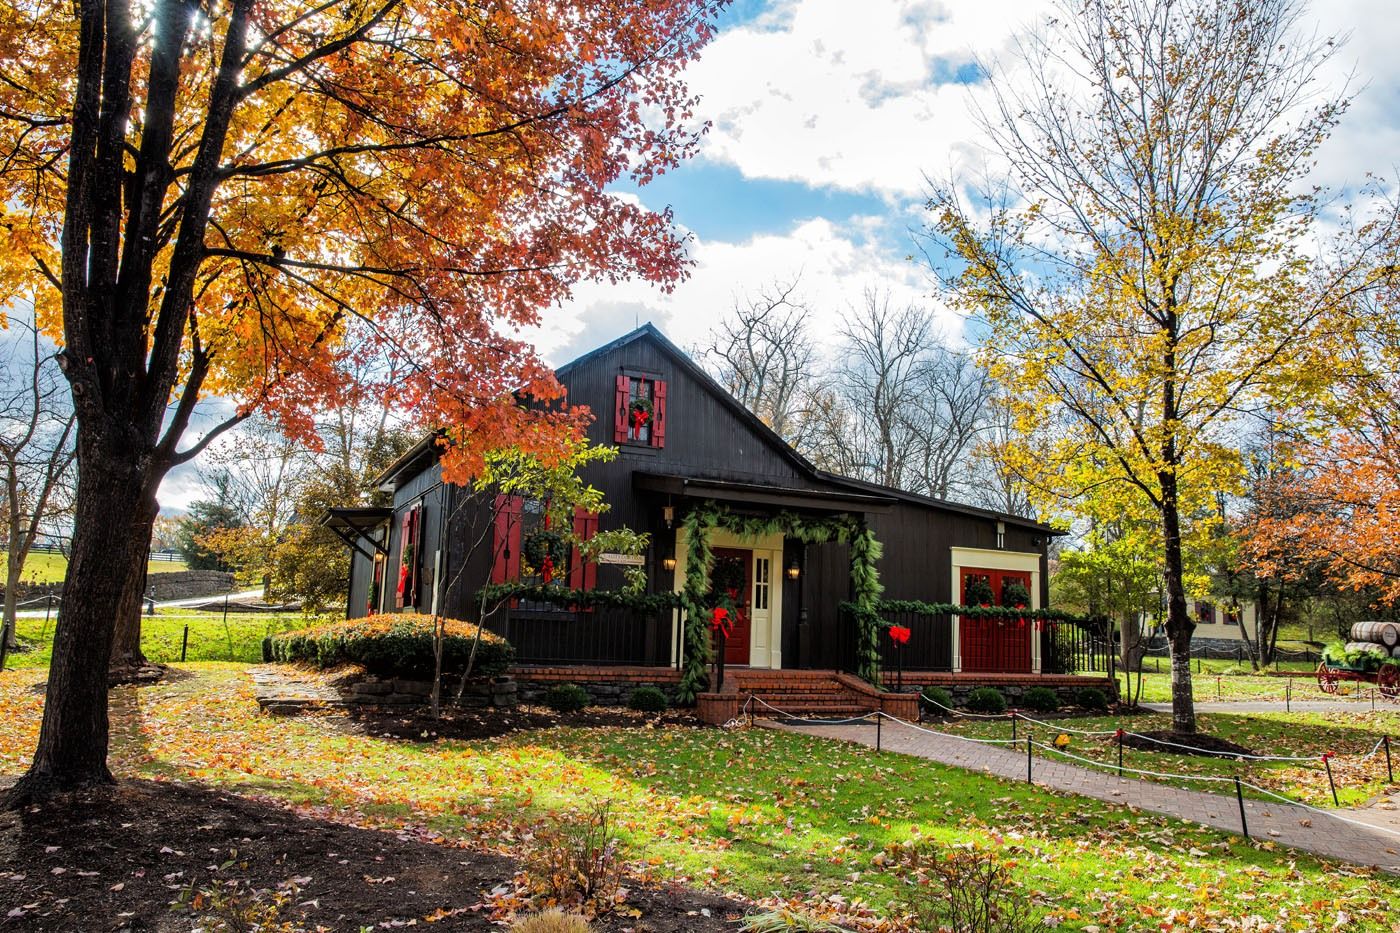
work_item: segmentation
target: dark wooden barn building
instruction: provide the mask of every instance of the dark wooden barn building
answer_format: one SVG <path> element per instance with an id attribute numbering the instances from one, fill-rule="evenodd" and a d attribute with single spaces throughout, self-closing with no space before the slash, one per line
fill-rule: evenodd
<path id="1" fill-rule="evenodd" d="M 590 466 L 582 476 L 603 492 L 611 509 L 601 516 L 578 515 L 575 531 L 586 537 L 599 527 L 625 526 L 651 534 L 651 547 L 643 559 L 650 592 L 681 591 L 688 548 L 681 519 L 698 502 L 744 513 L 850 517 L 872 530 L 884 549 L 877 564 L 886 599 L 961 604 L 968 586 L 990 584 L 995 600 L 1029 597 L 1031 609 L 1048 604 L 1047 545 L 1056 530 L 1028 519 L 937 500 L 819 471 L 737 401 L 655 328 L 648 324 L 562 367 L 556 372 L 572 404 L 587 405 L 595 414 L 589 440 L 621 448 L 615 461 Z M 349 616 L 411 609 L 475 621 L 478 593 L 486 583 L 519 579 L 521 542 L 532 529 L 532 503 L 500 500 L 489 515 L 463 516 L 462 490 L 442 483 L 431 437 L 402 456 L 378 481 L 395 495 L 391 509 L 335 509 L 325 521 L 356 544 L 349 587 Z M 725 662 L 745 670 L 854 671 L 855 637 L 840 608 L 852 595 L 850 543 L 801 543 L 778 532 L 748 539 L 715 527 L 708 532 L 717 567 L 743 581 L 746 605 L 724 647 Z M 491 614 L 486 623 L 515 644 L 519 664 L 539 670 L 577 667 L 653 670 L 659 683 L 680 666 L 683 640 L 680 609 L 647 615 L 619 608 L 577 611 L 517 601 Z M 910 672 L 1021 677 L 1069 671 L 1046 669 L 1047 637 L 1035 627 L 945 617 L 911 640 L 898 662 Z M 623 567 L 603 555 L 601 562 L 558 569 L 573 588 L 620 588 Z M 406 541 L 412 558 L 401 591 L 396 583 Z M 445 533 L 443 516 L 455 516 Z"/>

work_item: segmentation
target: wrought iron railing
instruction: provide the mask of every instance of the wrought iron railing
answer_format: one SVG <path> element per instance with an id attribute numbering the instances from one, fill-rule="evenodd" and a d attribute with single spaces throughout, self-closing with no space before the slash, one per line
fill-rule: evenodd
<path id="1" fill-rule="evenodd" d="M 498 631 L 515 647 L 516 662 L 523 664 L 573 664 L 670 666 L 672 662 L 673 617 L 671 610 L 649 611 L 625 607 L 598 606 L 585 610 L 569 610 L 508 607 L 498 610 L 505 618 Z"/>

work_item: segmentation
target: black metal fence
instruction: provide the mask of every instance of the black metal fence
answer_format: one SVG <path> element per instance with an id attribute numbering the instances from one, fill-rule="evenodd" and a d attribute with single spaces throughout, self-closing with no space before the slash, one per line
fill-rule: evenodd
<path id="1" fill-rule="evenodd" d="M 499 631 L 515 648 L 517 664 L 574 664 L 670 666 L 672 654 L 672 611 L 649 613 L 622 607 L 598 607 L 579 611 L 507 607 L 500 610 L 506 617 Z"/>
<path id="2" fill-rule="evenodd" d="M 955 621 L 953 614 L 882 610 L 879 643 L 882 671 L 949 672 L 953 670 L 953 626 L 959 624 L 961 670 L 970 673 L 1032 673 L 1031 640 L 1039 639 L 1042 674 L 1108 673 L 1111 648 L 1105 629 L 1090 622 L 986 617 Z M 856 616 L 844 606 L 841 630 L 841 655 L 845 670 L 855 670 L 857 635 Z M 907 642 L 898 647 L 889 635 L 888 626 L 906 627 L 911 632 Z"/>

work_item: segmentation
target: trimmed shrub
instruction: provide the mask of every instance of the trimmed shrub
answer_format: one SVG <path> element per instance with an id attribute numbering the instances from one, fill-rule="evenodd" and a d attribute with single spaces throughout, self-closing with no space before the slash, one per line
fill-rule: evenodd
<path id="1" fill-rule="evenodd" d="M 1000 690 L 989 686 L 975 688 L 969 695 L 967 702 L 967 708 L 975 712 L 993 714 L 1005 712 L 1007 708 L 1007 702 Z"/>
<path id="2" fill-rule="evenodd" d="M 1021 699 L 1021 706 L 1030 710 L 1042 712 L 1056 712 L 1060 706 L 1059 698 L 1053 690 L 1040 686 L 1029 688 L 1024 692 Z"/>
<path id="3" fill-rule="evenodd" d="M 324 668 L 357 662 L 373 674 L 430 680 L 434 672 L 434 620 L 430 614 L 404 613 L 379 615 L 335 622 L 271 636 L 271 653 L 275 660 L 285 662 L 309 662 Z M 444 626 L 442 670 L 444 674 L 459 674 L 464 671 L 478 632 L 477 625 L 456 620 L 441 620 Z M 482 631 L 473 668 L 474 675 L 493 676 L 504 672 L 514 660 L 514 650 L 506 640 L 489 631 Z"/>
<path id="4" fill-rule="evenodd" d="M 664 712 L 669 706 L 667 698 L 663 691 L 653 686 L 642 686 L 632 692 L 628 700 L 628 705 L 634 710 L 643 712 L 656 713 Z"/>
<path id="5" fill-rule="evenodd" d="M 552 709 L 561 713 L 576 712 L 586 708 L 591 704 L 592 699 L 588 692 L 577 684 L 569 683 L 562 683 L 551 686 L 546 693 L 545 704 Z"/>
<path id="6" fill-rule="evenodd" d="M 1093 687 L 1080 688 L 1076 695 L 1076 704 L 1087 710 L 1104 711 L 1109 708 L 1109 701 L 1107 696 L 1101 689 Z"/>
<path id="7" fill-rule="evenodd" d="M 936 686 L 926 686 L 923 690 L 921 695 L 923 706 L 935 715 L 947 715 L 954 706 L 952 696 L 943 688 Z"/>

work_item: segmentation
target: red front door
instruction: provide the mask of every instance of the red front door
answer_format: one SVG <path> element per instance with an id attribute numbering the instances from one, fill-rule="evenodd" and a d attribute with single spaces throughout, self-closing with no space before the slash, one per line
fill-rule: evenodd
<path id="1" fill-rule="evenodd" d="M 979 618 L 961 617 L 959 623 L 961 670 L 971 672 L 1027 673 L 1031 671 L 1031 639 L 1034 626 L 1030 619 Z M 1022 602 L 1029 607 L 1031 576 L 1026 572 L 963 569 L 960 584 L 960 602 L 965 605 L 984 603 L 1009 607 Z M 987 602 L 986 595 L 989 590 L 992 598 Z M 1019 591 L 1017 584 L 1024 589 L 1024 593 Z"/>
<path id="2" fill-rule="evenodd" d="M 738 608 L 731 618 L 731 632 L 725 637 L 724 664 L 746 665 L 750 663 L 750 628 L 753 554 L 749 549 L 715 548 L 713 552 L 714 562 L 711 573 L 712 593 L 727 595 Z"/>

